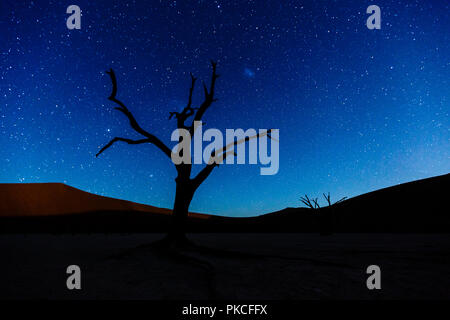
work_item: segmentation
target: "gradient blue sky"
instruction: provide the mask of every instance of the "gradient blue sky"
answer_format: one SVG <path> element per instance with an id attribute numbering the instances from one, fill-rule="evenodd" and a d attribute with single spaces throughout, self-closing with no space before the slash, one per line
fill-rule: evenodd
<path id="1" fill-rule="evenodd" d="M 98 149 L 114 136 L 137 138 L 127 121 L 107 99 L 112 85 L 104 70 L 113 67 L 118 77 L 119 96 L 134 114 L 142 126 L 168 143 L 176 121 L 168 121 L 169 111 L 181 110 L 185 106 L 189 84 L 189 71 L 208 82 L 210 74 L 209 59 L 217 59 L 220 76 L 217 85 L 218 102 L 203 117 L 209 128 L 280 128 L 280 170 L 276 176 L 259 176 L 259 165 L 220 166 L 199 189 L 191 205 L 191 210 L 233 216 L 261 214 L 289 206 L 300 206 L 299 195 L 319 196 L 323 192 L 331 192 L 332 198 L 349 197 L 396 184 L 450 172 L 449 112 L 450 78 L 450 22 L 448 1 L 165 1 L 23 1 L 1 0 L 0 5 L 0 182 L 62 182 L 93 193 L 164 207 L 172 207 L 176 172 L 169 160 L 152 145 L 132 146 L 118 143 L 96 159 Z M 65 9 L 71 4 L 80 6 L 83 14 L 81 30 L 67 30 Z M 367 30 L 365 9 L 372 4 L 381 6 L 382 30 Z M 200 89 L 196 94 L 194 103 L 202 102 Z"/>

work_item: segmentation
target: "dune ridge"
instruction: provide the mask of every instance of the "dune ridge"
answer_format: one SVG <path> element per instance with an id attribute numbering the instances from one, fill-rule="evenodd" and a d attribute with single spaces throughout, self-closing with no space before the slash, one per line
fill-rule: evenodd
<path id="1" fill-rule="evenodd" d="M 160 208 L 124 200 L 95 195 L 61 183 L 9 183 L 7 184 L 0 184 L 0 216 L 49 216 L 73 214 L 88 212 L 111 211 L 127 211 L 148 212 L 168 215 L 172 212 L 170 209 Z"/>

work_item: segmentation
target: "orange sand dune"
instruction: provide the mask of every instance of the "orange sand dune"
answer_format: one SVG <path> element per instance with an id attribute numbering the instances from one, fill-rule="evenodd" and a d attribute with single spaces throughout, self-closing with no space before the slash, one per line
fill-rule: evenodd
<path id="1" fill-rule="evenodd" d="M 0 216 L 39 216 L 60 215 L 100 211 L 132 211 L 147 212 L 161 214 L 171 214 L 172 210 L 153 206 L 140 204 L 129 201 L 111 198 L 88 193 L 61 183 L 14 183 L 12 184 L 0 184 Z M 197 214 L 192 213 L 191 216 L 202 217 L 207 217 L 207 215 Z"/>

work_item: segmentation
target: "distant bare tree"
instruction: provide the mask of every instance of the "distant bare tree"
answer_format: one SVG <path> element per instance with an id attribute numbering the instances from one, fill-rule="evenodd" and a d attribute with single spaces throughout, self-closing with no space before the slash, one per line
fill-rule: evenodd
<path id="1" fill-rule="evenodd" d="M 300 200 L 308 207 L 312 209 L 316 209 L 321 207 L 319 205 L 318 202 L 318 198 L 313 199 L 309 199 L 309 198 L 305 193 L 305 197 L 300 197 Z"/>
<path id="2" fill-rule="evenodd" d="M 331 201 L 330 194 L 328 191 L 328 194 L 323 193 L 323 195 L 326 200 L 328 204 L 328 206 L 336 205 L 337 204 L 347 199 L 347 197 L 344 197 L 333 203 Z"/>
<path id="3" fill-rule="evenodd" d="M 210 161 L 196 176 L 191 178 L 192 164 L 180 163 L 182 164 L 174 164 L 177 170 L 175 199 L 173 209 L 171 227 L 165 241 L 171 245 L 183 245 L 187 243 L 185 232 L 185 226 L 190 204 L 197 189 L 207 178 L 213 170 L 221 162 L 214 161 Z M 216 71 L 217 62 L 211 61 L 212 75 L 209 87 L 203 82 L 204 99 L 200 106 L 196 108 L 192 107 L 194 87 L 197 79 L 190 73 L 191 83 L 189 91 L 187 104 L 181 112 L 170 112 L 169 119 L 175 118 L 177 122 L 177 128 L 188 130 L 192 140 L 196 129 L 194 126 L 194 121 L 201 121 L 204 114 L 217 99 L 214 97 L 216 81 L 219 77 Z M 131 127 L 144 138 L 137 140 L 119 137 L 115 137 L 110 141 L 95 155 L 98 156 L 115 143 L 119 141 L 134 145 L 137 144 L 149 143 L 154 145 L 158 148 L 170 159 L 172 159 L 172 150 L 168 147 L 158 138 L 141 127 L 133 115 L 125 105 L 125 104 L 116 98 L 117 92 L 117 81 L 114 71 L 111 69 L 106 72 L 110 77 L 112 84 L 112 92 L 108 99 L 118 105 L 115 109 L 123 113 L 129 120 Z M 254 138 L 262 137 L 266 135 L 271 138 L 270 134 L 271 130 L 267 130 L 266 132 L 242 139 L 229 144 L 220 150 L 214 150 L 211 155 L 210 159 L 221 158 L 223 162 L 228 155 L 235 155 L 234 146 L 248 141 Z M 192 122 L 186 125 L 186 121 L 193 116 Z"/>
<path id="4" fill-rule="evenodd" d="M 318 198 L 310 199 L 305 193 L 305 197 L 300 197 L 301 202 L 302 202 L 309 208 L 316 210 L 317 214 L 320 231 L 320 235 L 328 235 L 332 233 L 336 221 L 335 212 L 335 205 L 348 198 L 344 197 L 337 201 L 333 203 L 331 201 L 330 193 L 327 194 L 323 193 L 323 196 L 327 202 L 328 206 L 322 207 L 319 205 Z"/>
<path id="5" fill-rule="evenodd" d="M 301 202 L 302 202 L 308 207 L 312 209 L 320 209 L 320 206 L 318 202 L 318 198 L 316 198 L 310 199 L 305 193 L 305 197 L 300 197 Z M 337 204 L 347 199 L 347 197 L 344 197 L 337 201 L 333 203 L 331 201 L 330 194 L 328 191 L 328 194 L 323 193 L 323 195 L 328 204 L 328 206 L 332 206 Z"/>

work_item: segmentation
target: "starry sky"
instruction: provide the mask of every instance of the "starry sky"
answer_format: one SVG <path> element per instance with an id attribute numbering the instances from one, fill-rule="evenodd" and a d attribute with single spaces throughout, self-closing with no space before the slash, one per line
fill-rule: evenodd
<path id="1" fill-rule="evenodd" d="M 191 205 L 191 210 L 229 216 L 249 216 L 300 205 L 299 197 L 304 194 L 316 196 L 329 191 L 333 199 L 353 196 L 400 183 L 447 173 L 450 168 L 449 100 L 450 96 L 450 22 L 448 1 L 381 1 L 250 1 L 242 0 L 114 1 L 110 0 L 30 1 L 1 0 L 0 6 L 0 183 L 61 182 L 97 194 L 169 208 L 173 205 L 176 171 L 172 163 L 153 145 L 116 144 L 96 159 L 95 153 L 113 137 L 139 138 L 126 119 L 107 98 L 111 91 L 111 81 L 104 71 L 112 67 L 116 72 L 119 89 L 118 96 L 133 113 L 141 125 L 171 146 L 170 135 L 176 123 L 167 119 L 170 111 L 180 111 L 186 104 L 190 84 L 189 71 L 205 82 L 211 77 L 209 59 L 218 60 L 217 102 L 205 114 L 204 119 L 211 128 L 280 128 L 280 167 L 277 175 L 260 176 L 260 165 L 226 165 L 218 167 L 198 190 Z M 381 9 L 381 30 L 369 30 L 366 26 L 366 7 L 376 3 Z M 73 3 L 82 9 L 81 30 L 68 30 L 66 8 Z M 194 95 L 194 105 L 201 103 L 203 93 L 199 89 Z"/>

